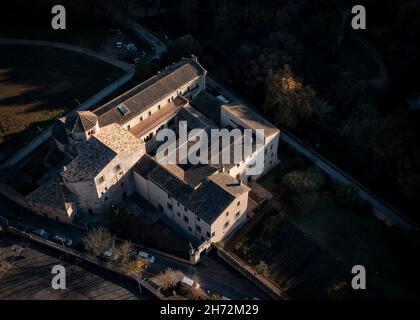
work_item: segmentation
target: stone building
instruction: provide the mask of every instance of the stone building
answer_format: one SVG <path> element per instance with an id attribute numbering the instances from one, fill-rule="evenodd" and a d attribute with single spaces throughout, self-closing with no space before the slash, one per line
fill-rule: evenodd
<path id="1" fill-rule="evenodd" d="M 50 181 L 27 196 L 27 201 L 36 212 L 64 222 L 71 222 L 78 213 L 102 214 L 113 204 L 118 204 L 131 194 L 136 192 L 164 214 L 167 220 L 175 224 L 199 242 L 218 242 L 246 221 L 249 189 L 247 183 L 257 177 L 248 175 L 246 169 L 253 165 L 258 155 L 264 155 L 264 172 L 277 163 L 277 148 L 280 131 L 248 107 L 238 103 L 227 103 L 206 91 L 206 71 L 194 56 L 169 66 L 151 78 L 94 110 L 72 113 L 56 122 L 52 130 L 53 139 L 58 149 L 70 159 L 67 165 Z M 156 150 L 161 142 L 156 141 L 156 134 L 163 128 L 173 128 L 175 132 L 181 122 L 187 123 L 188 131 L 208 132 L 212 129 L 225 128 L 252 129 L 264 129 L 263 144 L 252 149 L 252 154 L 237 163 L 231 159 L 230 163 L 215 165 L 211 163 L 194 165 L 189 163 L 168 164 L 157 161 Z M 183 142 L 177 140 L 176 152 L 184 143 L 189 148 L 191 141 Z M 49 193 L 51 187 L 55 192 Z"/>

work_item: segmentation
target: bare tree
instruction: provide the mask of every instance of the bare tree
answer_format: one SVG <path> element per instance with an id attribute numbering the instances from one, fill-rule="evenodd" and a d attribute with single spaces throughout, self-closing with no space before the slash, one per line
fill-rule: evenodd
<path id="1" fill-rule="evenodd" d="M 163 290 L 166 290 L 170 288 L 175 286 L 177 283 L 181 281 L 182 277 L 182 273 L 178 271 L 175 271 L 170 268 L 168 268 L 162 273 L 154 278 L 153 281 L 159 285 Z"/>
<path id="2" fill-rule="evenodd" d="M 8 261 L 2 252 L 0 252 L 0 279 L 4 278 L 3 277 L 13 265 L 12 263 Z"/>
<path id="3" fill-rule="evenodd" d="M 102 255 L 105 251 L 115 247 L 115 243 L 114 239 L 112 235 L 106 228 L 102 227 L 98 227 L 90 231 L 83 240 L 84 245 L 87 251 L 96 257 Z"/>

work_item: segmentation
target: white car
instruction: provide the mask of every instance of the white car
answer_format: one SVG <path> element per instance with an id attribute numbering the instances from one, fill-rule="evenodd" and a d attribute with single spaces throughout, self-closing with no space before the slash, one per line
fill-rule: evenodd
<path id="1" fill-rule="evenodd" d="M 138 257 L 145 259 L 151 263 L 154 263 L 156 259 L 155 257 L 144 251 L 140 251 L 138 254 Z"/>
<path id="2" fill-rule="evenodd" d="M 111 250 L 107 250 L 103 252 L 102 257 L 107 260 L 110 260 L 113 256 L 113 252 Z"/>
<path id="3" fill-rule="evenodd" d="M 231 101 L 222 95 L 218 95 L 217 98 L 218 99 L 224 103 L 227 104 L 231 102 Z"/>
<path id="4" fill-rule="evenodd" d="M 123 48 L 123 42 L 119 41 L 117 42 L 116 42 L 115 46 L 116 44 L 116 48 L 120 48 L 118 49 Z"/>
<path id="5" fill-rule="evenodd" d="M 56 234 L 53 236 L 53 240 L 58 243 L 63 244 L 68 247 L 70 247 L 73 243 L 72 239 L 69 238 L 61 235 L 60 234 Z"/>
<path id="6" fill-rule="evenodd" d="M 181 281 L 182 284 L 190 287 L 198 289 L 199 287 L 200 289 L 200 285 L 198 283 L 191 279 L 185 276 L 184 276 L 182 280 Z"/>

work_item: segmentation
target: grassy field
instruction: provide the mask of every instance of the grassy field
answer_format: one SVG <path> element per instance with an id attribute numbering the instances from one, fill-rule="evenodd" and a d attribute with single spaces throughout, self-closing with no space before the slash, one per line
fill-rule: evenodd
<path id="1" fill-rule="evenodd" d="M 55 119 L 76 107 L 78 102 L 82 102 L 95 94 L 121 75 L 122 71 L 112 66 L 96 60 L 63 50 L 40 47 L 1 45 L 0 50 L 0 151 L 5 159 L 30 141 Z"/>
<path id="2" fill-rule="evenodd" d="M 411 298 L 415 293 L 410 284 L 411 276 L 404 268 L 398 257 L 394 247 L 390 244 L 391 234 L 391 229 L 371 214 L 361 213 L 356 210 L 340 204 L 327 194 L 320 196 L 320 200 L 305 212 L 295 208 L 287 207 L 281 212 L 288 221 L 309 236 L 319 246 L 338 258 L 349 274 L 352 266 L 360 264 L 366 267 L 368 288 L 366 294 L 370 297 L 399 298 Z M 281 145 L 279 156 L 281 163 L 258 182 L 277 196 L 279 191 L 281 178 L 288 172 L 308 167 L 308 161 L 297 155 L 285 145 Z M 250 244 L 256 239 L 249 239 Z"/>

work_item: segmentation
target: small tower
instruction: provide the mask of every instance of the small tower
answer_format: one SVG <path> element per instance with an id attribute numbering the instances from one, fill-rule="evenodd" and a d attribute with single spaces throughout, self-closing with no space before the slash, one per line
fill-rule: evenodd
<path id="1" fill-rule="evenodd" d="M 93 112 L 89 111 L 78 111 L 73 113 L 66 117 L 65 122 L 65 127 L 68 134 L 71 137 L 76 141 L 84 140 L 88 140 L 92 134 L 98 133 L 100 129 L 97 116 Z"/>

